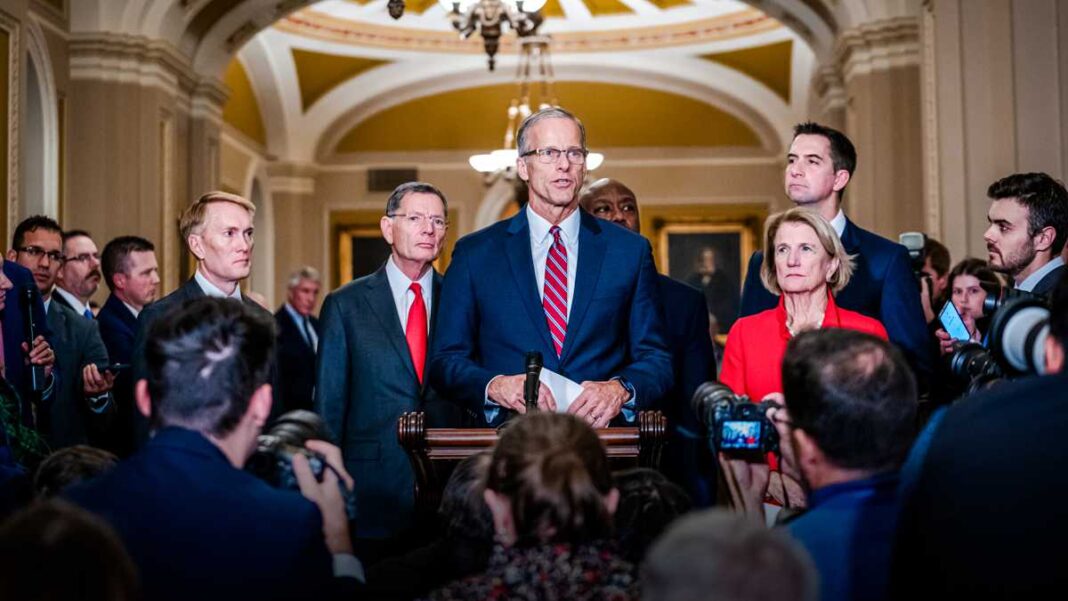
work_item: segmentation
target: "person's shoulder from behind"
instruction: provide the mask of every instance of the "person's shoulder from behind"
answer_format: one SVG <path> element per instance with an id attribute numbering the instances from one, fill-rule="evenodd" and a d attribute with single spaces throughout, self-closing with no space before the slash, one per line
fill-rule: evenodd
<path id="1" fill-rule="evenodd" d="M 838 307 L 838 311 L 841 325 L 844 328 L 862 332 L 876 336 L 884 340 L 888 340 L 888 334 L 884 326 L 879 320 L 854 311 Z"/>
<path id="2" fill-rule="evenodd" d="M 25 285 L 34 283 L 32 272 L 25 267 L 13 261 L 3 259 L 3 272 L 15 286 Z"/>

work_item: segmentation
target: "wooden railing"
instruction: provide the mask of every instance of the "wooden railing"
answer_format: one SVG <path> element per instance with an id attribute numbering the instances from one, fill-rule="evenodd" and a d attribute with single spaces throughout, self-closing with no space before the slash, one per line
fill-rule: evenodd
<path id="1" fill-rule="evenodd" d="M 478 452 L 490 450 L 498 440 L 498 430 L 491 428 L 427 428 L 425 416 L 421 411 L 402 414 L 398 421 L 398 438 L 408 457 L 414 472 L 416 489 L 415 494 L 417 511 L 426 515 L 436 511 L 444 484 L 456 463 Z M 637 466 L 659 468 L 661 451 L 664 443 L 666 420 L 659 411 L 638 412 L 637 426 L 604 428 L 596 431 L 614 468 Z"/>

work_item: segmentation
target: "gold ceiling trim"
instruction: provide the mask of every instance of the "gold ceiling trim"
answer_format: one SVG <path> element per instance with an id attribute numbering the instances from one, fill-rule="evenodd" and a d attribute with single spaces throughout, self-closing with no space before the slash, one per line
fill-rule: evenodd
<path id="1" fill-rule="evenodd" d="M 731 39 L 770 31 L 783 27 L 778 21 L 755 9 L 745 9 L 738 12 L 711 18 L 669 25 L 600 31 L 558 32 L 552 34 L 554 53 L 636 50 L 685 45 Z M 279 31 L 322 40 L 366 47 L 437 52 L 484 53 L 481 41 L 476 39 L 462 40 L 455 32 L 421 30 L 341 19 L 309 9 L 305 9 L 276 22 L 274 26 Z M 516 52 L 515 44 L 501 44 L 501 53 L 512 54 Z M 514 33 L 502 37 L 514 38 Z"/>

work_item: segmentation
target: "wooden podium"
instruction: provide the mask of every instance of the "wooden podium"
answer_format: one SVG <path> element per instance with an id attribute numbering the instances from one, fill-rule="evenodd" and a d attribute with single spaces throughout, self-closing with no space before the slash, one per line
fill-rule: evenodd
<path id="1" fill-rule="evenodd" d="M 436 512 L 444 485 L 451 471 L 459 461 L 478 452 L 490 450 L 498 439 L 498 430 L 491 428 L 426 428 L 425 415 L 421 412 L 407 412 L 399 418 L 397 431 L 399 442 L 409 458 L 415 477 L 415 500 L 417 512 L 429 517 Z M 644 411 L 637 414 L 637 427 L 613 427 L 597 430 L 613 469 L 638 466 L 658 468 L 665 436 L 666 420 L 659 411 Z"/>

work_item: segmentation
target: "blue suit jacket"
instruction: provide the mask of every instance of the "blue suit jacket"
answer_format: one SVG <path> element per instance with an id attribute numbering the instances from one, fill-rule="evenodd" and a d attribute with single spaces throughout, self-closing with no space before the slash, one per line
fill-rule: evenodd
<path id="1" fill-rule="evenodd" d="M 444 396 L 481 414 L 488 382 L 497 375 L 523 373 L 527 351 L 541 351 L 545 367 L 576 381 L 603 381 L 619 375 L 626 378 L 635 388 L 638 409 L 655 408 L 672 386 L 672 365 L 661 321 L 657 276 L 647 240 L 621 227 L 581 212 L 577 273 L 566 335 L 560 358 L 555 354 L 536 283 L 526 211 L 522 209 L 516 216 L 469 235 L 458 241 L 443 283 L 441 302 L 442 318 L 436 322 L 429 382 Z"/>
<path id="2" fill-rule="evenodd" d="M 201 434 L 173 426 L 162 430 L 140 451 L 117 466 L 114 470 L 69 491 L 71 501 L 103 517 L 115 528 L 139 570 L 144 599 L 187 601 L 191 599 L 309 599 L 332 584 L 332 561 L 323 539 L 321 514 L 316 506 L 296 492 L 273 489 L 257 478 L 232 466 L 222 452 Z"/>
<path id="3" fill-rule="evenodd" d="M 7 293 L 4 308 L 2 312 L 3 339 L 5 362 L 5 378 L 19 394 L 25 403 L 30 398 L 28 394 L 29 382 L 29 367 L 24 360 L 17 360 L 28 356 L 21 350 L 21 345 L 26 339 L 20 300 L 20 290 L 27 288 L 33 290 L 35 321 L 40 333 L 51 342 L 51 333 L 37 286 L 31 272 L 26 268 L 12 261 L 3 260 L 3 272 L 12 282 L 14 287 Z"/>
<path id="4" fill-rule="evenodd" d="M 111 362 L 127 364 L 131 363 L 138 325 L 138 319 L 119 298 L 112 294 L 108 298 L 96 318 L 104 344 Z M 134 384 L 132 371 L 128 369 L 117 375 L 112 392 L 117 405 L 116 423 L 103 445 L 120 456 L 127 456 L 134 449 L 134 405 L 133 390 Z"/>
<path id="5" fill-rule="evenodd" d="M 695 288 L 661 274 L 658 279 L 658 287 L 665 311 L 664 316 L 667 337 L 672 355 L 675 384 L 663 402 L 664 412 L 670 425 L 677 431 L 680 427 L 690 436 L 698 436 L 703 429 L 691 406 L 691 400 L 694 393 L 701 384 L 716 377 L 716 368 L 712 342 L 709 332 L 709 312 L 703 294 Z"/>
<path id="6" fill-rule="evenodd" d="M 846 287 L 834 296 L 838 306 L 878 319 L 886 329 L 890 340 L 902 349 L 913 368 L 922 374 L 929 374 L 932 361 L 926 324 L 919 298 L 919 288 L 911 268 L 907 250 L 902 246 L 863 229 L 848 220 L 841 239 L 846 252 L 855 257 L 855 267 L 852 278 Z M 764 253 L 757 251 L 751 257 L 743 289 L 740 317 L 751 315 L 776 307 L 779 299 L 764 288 L 759 275 Z"/>

